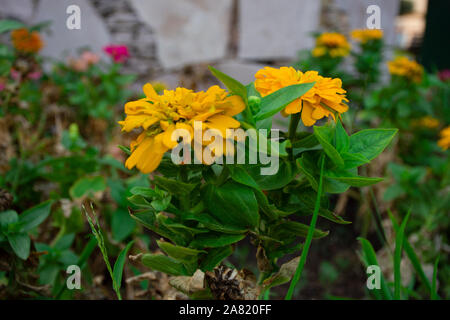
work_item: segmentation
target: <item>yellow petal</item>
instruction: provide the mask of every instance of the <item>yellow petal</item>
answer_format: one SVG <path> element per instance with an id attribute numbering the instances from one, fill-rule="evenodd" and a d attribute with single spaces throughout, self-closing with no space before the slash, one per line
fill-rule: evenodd
<path id="1" fill-rule="evenodd" d="M 232 116 L 236 115 L 242 112 L 245 108 L 245 104 L 243 100 L 240 96 L 234 95 L 226 98 L 225 101 L 231 103 L 231 106 L 226 109 L 224 113 L 225 115 Z"/>
<path id="2" fill-rule="evenodd" d="M 157 99 L 158 97 L 158 95 L 151 84 L 149 83 L 148 83 L 143 86 L 143 91 L 146 96 L 147 99 Z"/>
<path id="3" fill-rule="evenodd" d="M 298 113 L 300 112 L 302 108 L 301 105 L 301 100 L 299 99 L 297 99 L 288 104 L 284 110 L 285 113 L 288 114 L 293 114 Z"/>
<path id="4" fill-rule="evenodd" d="M 302 121 L 305 126 L 311 126 L 315 124 L 316 120 L 312 118 L 312 113 L 314 109 L 312 105 L 307 101 L 303 101 L 303 106 L 301 116 Z"/>

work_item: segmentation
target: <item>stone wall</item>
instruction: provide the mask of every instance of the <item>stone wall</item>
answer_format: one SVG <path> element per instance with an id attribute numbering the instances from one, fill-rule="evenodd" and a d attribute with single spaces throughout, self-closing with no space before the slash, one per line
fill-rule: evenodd
<path id="1" fill-rule="evenodd" d="M 250 82 L 254 74 L 262 65 L 288 63 L 295 59 L 298 51 L 312 47 L 311 31 L 335 30 L 347 33 L 354 28 L 365 28 L 366 15 L 365 10 L 369 4 L 379 4 L 382 12 L 382 26 L 391 45 L 395 40 L 394 19 L 397 13 L 399 0 L 275 0 L 89 0 L 1 0 L 0 18 L 15 18 L 30 24 L 51 20 L 50 34 L 44 34 L 46 45 L 43 54 L 57 59 L 75 53 L 77 48 L 88 47 L 99 53 L 104 45 L 111 43 L 125 44 L 130 48 L 131 58 L 126 64 L 126 71 L 137 73 L 140 77 L 139 83 L 151 80 L 165 81 L 169 86 L 185 85 L 197 89 L 201 88 L 213 81 L 205 66 L 212 64 L 244 82 Z M 66 9 L 69 4 L 77 4 L 81 9 L 81 30 L 67 30 L 65 23 L 67 18 Z"/>

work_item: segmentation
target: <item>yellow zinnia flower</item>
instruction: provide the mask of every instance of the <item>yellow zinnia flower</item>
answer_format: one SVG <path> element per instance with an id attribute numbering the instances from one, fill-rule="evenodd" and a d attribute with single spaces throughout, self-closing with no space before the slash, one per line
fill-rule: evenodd
<path id="1" fill-rule="evenodd" d="M 36 31 L 29 32 L 26 28 L 16 29 L 16 30 L 12 31 L 11 36 L 14 48 L 19 51 L 27 53 L 37 53 L 43 46 L 43 42 L 38 32 Z"/>
<path id="2" fill-rule="evenodd" d="M 325 53 L 329 53 L 330 57 L 343 57 L 349 54 L 350 50 L 350 45 L 347 40 L 345 36 L 339 33 L 324 33 L 316 38 L 316 47 L 313 49 L 312 54 L 313 56 L 317 57 L 325 55 Z"/>
<path id="3" fill-rule="evenodd" d="M 439 120 L 430 116 L 425 116 L 413 122 L 414 126 L 423 127 L 431 129 L 436 128 L 440 125 Z"/>
<path id="4" fill-rule="evenodd" d="M 241 124 L 232 117 L 244 110 L 245 105 L 241 97 L 235 95 L 231 96 L 224 90 L 217 86 L 212 86 L 206 91 L 195 92 L 184 88 L 178 88 L 174 90 L 164 90 L 163 95 L 158 95 L 151 84 L 146 84 L 143 88 L 146 97 L 136 101 L 125 103 L 125 112 L 127 116 L 124 121 L 119 121 L 122 127 L 122 131 L 130 131 L 137 128 L 142 128 L 143 132 L 130 145 L 131 155 L 126 161 L 125 166 L 130 169 L 136 166 L 142 173 L 150 173 L 157 168 L 165 152 L 175 147 L 178 141 L 172 141 L 172 132 L 177 129 L 185 129 L 193 136 L 194 131 L 193 126 L 195 121 L 202 121 L 202 130 L 217 129 L 224 137 L 227 128 L 238 128 Z"/>
<path id="5" fill-rule="evenodd" d="M 393 75 L 404 77 L 412 81 L 417 83 L 421 81 L 422 77 L 424 71 L 422 66 L 416 62 L 411 60 L 404 56 L 400 56 L 391 61 L 387 62 L 389 72 Z"/>
<path id="6" fill-rule="evenodd" d="M 441 139 L 438 141 L 438 145 L 444 150 L 446 150 L 450 148 L 450 126 L 449 126 L 445 128 L 440 132 Z"/>
<path id="7" fill-rule="evenodd" d="M 353 30 L 351 33 L 351 37 L 355 40 L 364 44 L 368 42 L 368 41 L 377 40 L 381 39 L 383 36 L 383 31 L 379 29 L 359 29 L 357 30 Z"/>
<path id="8" fill-rule="evenodd" d="M 341 114 L 347 111 L 348 107 L 343 101 L 348 101 L 345 96 L 346 91 L 342 87 L 342 81 L 338 78 L 328 78 L 320 76 L 317 71 L 308 71 L 304 73 L 291 67 L 282 67 L 278 69 L 270 67 L 266 67 L 258 71 L 255 75 L 255 89 L 263 96 L 270 94 L 282 88 L 290 85 L 315 82 L 314 86 L 306 93 L 301 97 L 288 104 L 284 110 L 284 114 L 290 114 L 301 113 L 301 117 L 302 121 L 305 126 L 311 126 L 318 120 L 331 115 L 335 120 L 335 113 Z"/>

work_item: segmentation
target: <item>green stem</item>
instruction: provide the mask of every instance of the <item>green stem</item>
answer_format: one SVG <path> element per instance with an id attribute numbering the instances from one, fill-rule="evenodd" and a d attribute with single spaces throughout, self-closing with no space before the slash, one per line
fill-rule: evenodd
<path id="1" fill-rule="evenodd" d="M 290 140 L 292 144 L 295 139 L 296 132 L 300 119 L 300 113 L 294 113 L 296 114 L 292 114 L 290 120 L 288 133 L 288 137 Z"/>
<path id="2" fill-rule="evenodd" d="M 291 300 L 294 290 L 301 276 L 308 254 L 309 248 L 311 244 L 320 207 L 320 201 L 322 193 L 323 175 L 325 158 L 322 154 L 321 163 L 321 168 L 319 182 L 319 186 L 318 188 L 314 211 L 312 216 L 311 223 L 309 227 L 306 239 L 302 252 L 299 263 L 293 278 L 290 284 L 289 289 L 285 297 L 285 300 Z"/>

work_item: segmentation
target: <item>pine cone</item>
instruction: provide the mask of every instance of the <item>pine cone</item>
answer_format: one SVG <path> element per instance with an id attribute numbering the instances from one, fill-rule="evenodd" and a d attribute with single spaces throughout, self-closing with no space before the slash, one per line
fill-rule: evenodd
<path id="1" fill-rule="evenodd" d="M 248 271 L 244 270 L 239 271 L 235 269 L 231 269 L 225 266 L 221 265 L 212 270 L 214 272 L 207 271 L 205 274 L 205 279 L 209 287 L 214 298 L 220 300 L 252 300 L 257 299 L 259 293 L 256 284 L 256 280 L 253 274 Z"/>
<path id="2" fill-rule="evenodd" d="M 0 189 L 0 212 L 8 210 L 12 205 L 13 201 L 13 196 L 7 191 L 3 189 Z"/>

